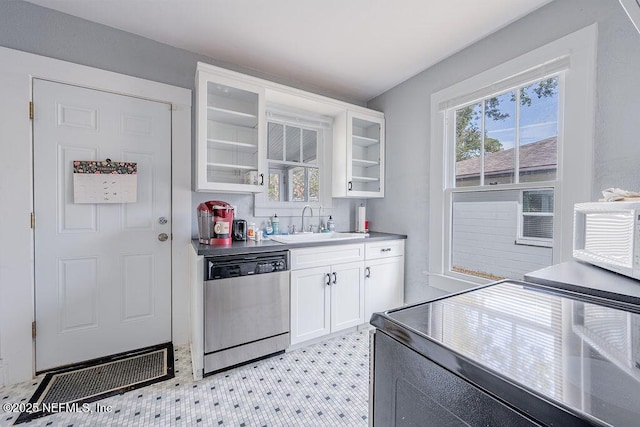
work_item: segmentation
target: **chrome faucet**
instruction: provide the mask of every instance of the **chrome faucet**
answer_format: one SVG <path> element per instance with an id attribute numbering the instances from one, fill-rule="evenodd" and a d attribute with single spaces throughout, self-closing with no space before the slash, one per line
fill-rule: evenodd
<path id="1" fill-rule="evenodd" d="M 309 205 L 305 205 L 302 211 L 302 231 L 303 233 L 307 231 L 306 230 L 304 224 L 305 210 L 306 212 L 307 208 L 311 211 L 311 217 L 313 217 L 313 210 L 311 206 Z"/>

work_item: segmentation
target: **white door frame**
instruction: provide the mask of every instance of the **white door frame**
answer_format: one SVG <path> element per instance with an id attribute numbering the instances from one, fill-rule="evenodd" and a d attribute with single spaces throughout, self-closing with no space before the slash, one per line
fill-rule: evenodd
<path id="1" fill-rule="evenodd" d="M 0 268 L 0 386 L 31 380 L 35 371 L 35 356 L 30 327 L 34 318 L 34 247 L 33 234 L 28 217 L 33 210 L 32 124 L 28 116 L 28 104 L 32 97 L 32 78 L 39 78 L 163 102 L 172 103 L 172 314 L 172 340 L 176 346 L 189 341 L 189 299 L 187 251 L 191 236 L 191 91 L 186 89 L 5 48 L 0 47 L 0 93 L 4 94 L 0 107 L 0 155 L 3 165 L 0 169 Z"/>

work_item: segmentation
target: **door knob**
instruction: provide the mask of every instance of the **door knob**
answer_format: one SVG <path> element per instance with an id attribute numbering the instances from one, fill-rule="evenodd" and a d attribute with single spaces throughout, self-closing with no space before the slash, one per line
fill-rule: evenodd
<path id="1" fill-rule="evenodd" d="M 162 242 L 168 240 L 168 235 L 165 233 L 160 233 L 158 236 L 158 240 Z"/>
<path id="2" fill-rule="evenodd" d="M 166 217 L 159 217 L 158 222 L 162 225 L 166 224 L 168 221 Z"/>

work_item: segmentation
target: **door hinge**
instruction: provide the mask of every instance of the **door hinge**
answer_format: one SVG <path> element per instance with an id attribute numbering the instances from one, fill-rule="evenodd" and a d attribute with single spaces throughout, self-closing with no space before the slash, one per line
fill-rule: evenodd
<path id="1" fill-rule="evenodd" d="M 29 118 L 32 119 L 34 118 L 34 107 L 33 102 L 30 101 L 29 104 Z"/>
<path id="2" fill-rule="evenodd" d="M 31 229 L 35 229 L 35 214 L 36 213 L 32 212 L 30 214 L 30 227 Z"/>
<path id="3" fill-rule="evenodd" d="M 32 323 L 32 338 L 36 339 L 36 323 L 34 320 Z"/>

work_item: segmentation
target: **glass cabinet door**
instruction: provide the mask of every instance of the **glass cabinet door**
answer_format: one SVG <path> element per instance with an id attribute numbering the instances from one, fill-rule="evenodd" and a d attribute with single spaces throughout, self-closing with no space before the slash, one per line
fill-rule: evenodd
<path id="1" fill-rule="evenodd" d="M 383 197 L 384 164 L 384 136 L 383 119 L 368 117 L 354 113 L 349 113 L 347 137 L 350 141 L 350 152 L 348 156 L 349 160 L 347 167 L 349 195 L 361 197 Z"/>
<path id="2" fill-rule="evenodd" d="M 199 82 L 198 117 L 198 168 L 197 191 L 208 190 L 243 192 L 260 192 L 264 190 L 263 151 L 263 130 L 265 121 L 264 108 L 264 89 L 240 82 L 199 72 L 198 77 Z"/>

